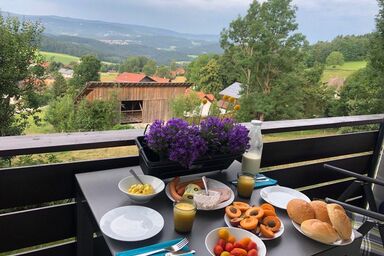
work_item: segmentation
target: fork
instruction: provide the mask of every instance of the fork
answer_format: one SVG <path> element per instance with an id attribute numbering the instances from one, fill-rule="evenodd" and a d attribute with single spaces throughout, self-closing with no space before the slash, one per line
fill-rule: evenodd
<path id="1" fill-rule="evenodd" d="M 149 252 L 136 255 L 137 256 L 147 256 L 152 255 L 157 253 L 166 251 L 169 252 L 176 252 L 180 250 L 189 243 L 189 240 L 186 238 L 183 239 L 177 243 L 171 246 L 164 248 L 156 250 L 151 251 Z"/>

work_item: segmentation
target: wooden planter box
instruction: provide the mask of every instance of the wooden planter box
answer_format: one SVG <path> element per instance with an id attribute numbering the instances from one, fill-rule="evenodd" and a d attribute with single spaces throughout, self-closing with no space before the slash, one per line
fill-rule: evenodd
<path id="1" fill-rule="evenodd" d="M 150 149 L 147 146 L 144 141 L 144 136 L 140 136 L 136 138 L 136 143 L 138 147 L 139 151 L 139 162 L 142 169 L 145 174 L 155 176 L 162 179 L 178 176 L 188 175 L 226 169 L 231 165 L 236 158 L 240 158 L 242 154 L 223 154 L 207 157 L 200 158 L 193 162 L 193 164 L 190 169 L 185 168 L 178 163 L 174 161 L 166 160 L 161 161 L 158 155 Z"/>

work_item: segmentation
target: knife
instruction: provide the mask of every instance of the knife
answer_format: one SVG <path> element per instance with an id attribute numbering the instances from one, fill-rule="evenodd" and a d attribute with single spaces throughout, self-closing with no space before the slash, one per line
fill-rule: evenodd
<path id="1" fill-rule="evenodd" d="M 191 250 L 189 251 L 185 251 L 173 252 L 169 252 L 164 255 L 166 256 L 181 256 L 185 255 L 194 254 L 195 252 L 195 250 Z"/>

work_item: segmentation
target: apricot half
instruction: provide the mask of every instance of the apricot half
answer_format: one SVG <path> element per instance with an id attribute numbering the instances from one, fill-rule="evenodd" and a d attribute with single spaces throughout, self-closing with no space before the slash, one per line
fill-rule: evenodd
<path id="1" fill-rule="evenodd" d="M 267 238 L 273 238 L 274 236 L 274 232 L 266 226 L 262 224 L 260 226 L 260 231 L 263 236 Z"/>
<path id="2" fill-rule="evenodd" d="M 264 215 L 264 210 L 262 208 L 258 207 L 252 207 L 245 212 L 245 216 L 249 217 L 253 216 L 259 219 L 260 220 Z"/>
<path id="3" fill-rule="evenodd" d="M 258 223 L 258 219 L 256 217 L 252 216 L 247 218 L 246 218 L 241 221 L 240 224 L 241 227 L 247 230 L 253 230 L 257 227 Z"/>
<path id="4" fill-rule="evenodd" d="M 250 208 L 250 205 L 246 203 L 238 201 L 234 201 L 236 202 L 233 202 L 233 206 L 234 206 L 240 210 L 242 212 L 244 212 Z"/>
<path id="5" fill-rule="evenodd" d="M 271 204 L 267 203 L 262 203 L 264 204 L 260 205 L 260 209 L 261 208 L 264 210 L 270 210 L 275 211 L 275 209 Z"/>
<path id="6" fill-rule="evenodd" d="M 240 217 L 242 213 L 241 212 L 237 207 L 230 205 L 229 207 L 228 205 L 225 209 L 226 214 L 228 215 L 230 219 L 236 218 Z"/>
<path id="7" fill-rule="evenodd" d="M 240 225 L 240 222 L 245 218 L 240 217 L 238 218 L 234 218 L 230 219 L 230 221 L 231 225 L 236 227 Z"/>
<path id="8" fill-rule="evenodd" d="M 272 230 L 273 232 L 277 232 L 280 228 L 281 227 L 281 223 L 279 219 L 275 216 L 268 216 L 263 219 L 262 223 Z"/>

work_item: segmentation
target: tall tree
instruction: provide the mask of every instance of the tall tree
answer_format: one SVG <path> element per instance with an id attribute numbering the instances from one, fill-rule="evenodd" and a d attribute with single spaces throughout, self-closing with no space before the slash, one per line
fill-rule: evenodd
<path id="1" fill-rule="evenodd" d="M 156 71 L 156 75 L 160 77 L 167 78 L 171 78 L 170 70 L 168 66 L 162 65 L 163 66 L 159 66 Z"/>
<path id="2" fill-rule="evenodd" d="M 67 83 L 65 79 L 59 72 L 55 72 L 53 76 L 54 80 L 55 80 L 52 86 L 52 94 L 54 98 L 61 97 L 67 92 L 68 88 L 68 87 Z"/>
<path id="3" fill-rule="evenodd" d="M 74 73 L 73 77 L 70 82 L 70 83 L 75 91 L 79 90 L 85 86 L 86 82 L 91 81 L 98 81 L 100 80 L 100 76 L 99 71 L 101 67 L 101 62 L 95 56 L 91 55 L 85 55 L 80 58 L 80 64 L 76 65 L 74 68 Z"/>
<path id="4" fill-rule="evenodd" d="M 337 65 L 343 65 L 344 63 L 344 57 L 342 53 L 338 51 L 334 51 L 330 53 L 326 59 L 326 63 L 328 66 L 332 66 L 335 67 Z"/>
<path id="5" fill-rule="evenodd" d="M 302 61 L 303 55 L 301 50 L 305 41 L 304 35 L 296 32 L 298 26 L 295 20 L 295 14 L 296 8 L 291 4 L 292 0 L 269 0 L 262 3 L 254 0 L 251 4 L 245 16 L 239 17 L 230 23 L 229 28 L 223 30 L 221 34 L 221 46 L 227 52 L 231 52 L 234 60 L 241 71 L 241 81 L 244 87 L 243 94 L 246 97 L 257 97 L 261 100 L 259 106 L 264 106 L 273 102 L 272 92 L 274 88 L 279 86 L 281 82 L 285 80 L 284 77 L 295 71 L 298 63 Z M 264 117 L 263 110 L 259 108 L 260 118 Z M 262 97 L 256 96 L 256 94 L 262 94 Z"/>
<path id="6" fill-rule="evenodd" d="M 156 72 L 156 70 L 157 66 L 155 61 L 154 60 L 150 60 L 144 65 L 143 70 L 144 74 L 150 76 L 154 75 Z"/>
<path id="7" fill-rule="evenodd" d="M 120 65 L 119 70 L 120 73 L 125 72 L 131 72 L 136 73 L 143 72 L 143 69 L 145 65 L 150 59 L 144 56 L 133 56 L 128 58 Z"/>
<path id="8" fill-rule="evenodd" d="M 0 136 L 15 135 L 21 134 L 26 126 L 28 116 L 33 116 L 38 110 L 38 101 L 36 101 L 36 88 L 41 82 L 40 78 L 42 75 L 42 69 L 37 68 L 43 59 L 38 58 L 37 52 L 39 44 L 40 36 L 43 30 L 40 24 L 28 22 L 21 22 L 16 18 L 10 18 L 4 19 L 0 14 L 0 111 Z"/>
<path id="9" fill-rule="evenodd" d="M 219 95 L 218 94 L 222 88 L 222 85 L 220 79 L 220 68 L 218 63 L 216 59 L 211 59 L 201 70 L 201 76 L 199 82 L 199 86 L 195 89 L 203 91 L 205 93 L 211 93 L 215 95 Z"/>

